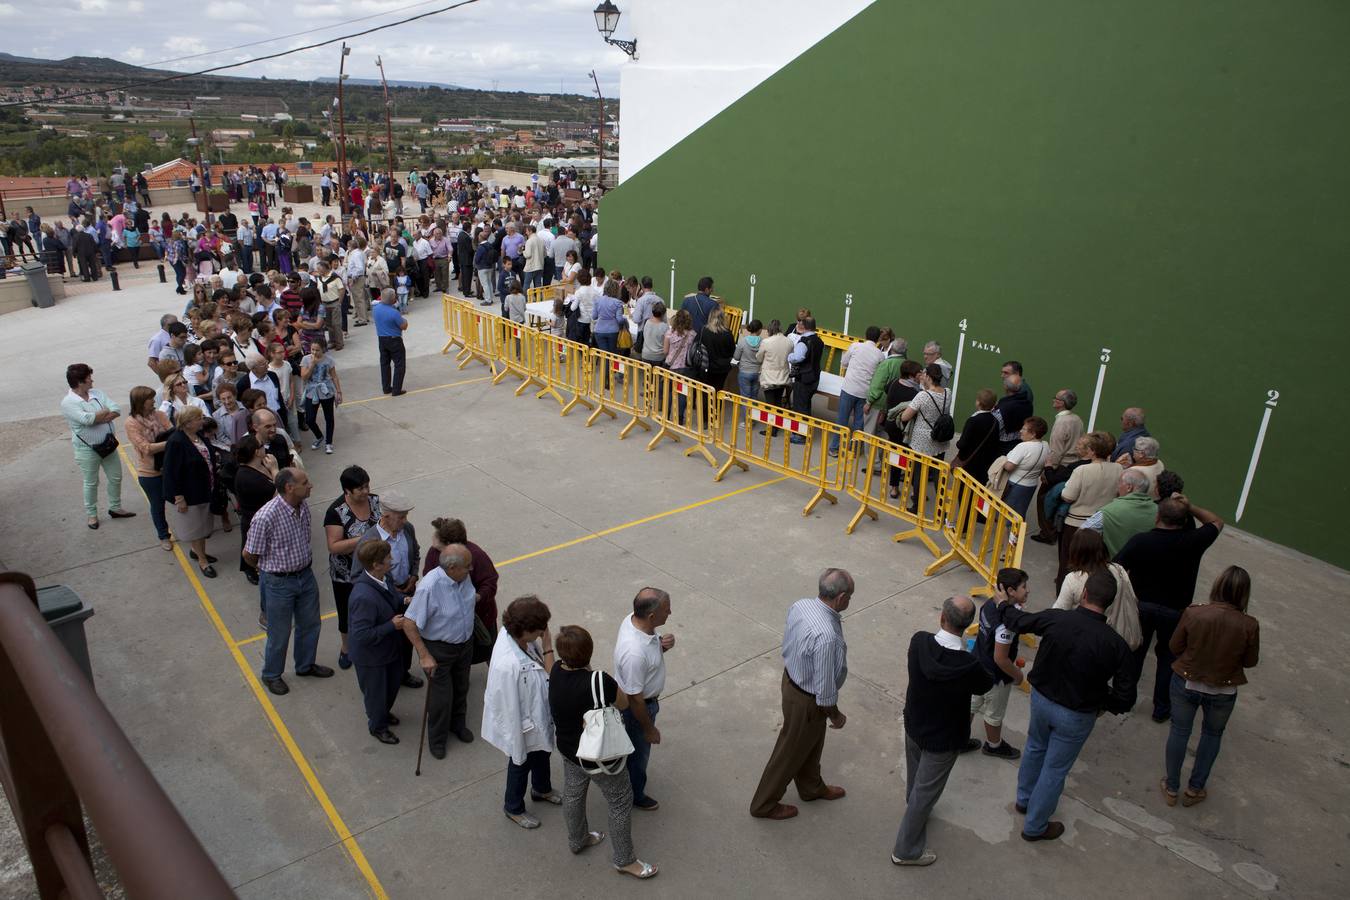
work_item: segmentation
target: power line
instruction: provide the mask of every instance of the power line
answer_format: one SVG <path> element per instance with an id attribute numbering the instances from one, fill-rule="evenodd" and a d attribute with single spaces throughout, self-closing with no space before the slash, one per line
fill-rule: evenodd
<path id="1" fill-rule="evenodd" d="M 275 42 L 281 40 L 311 34 L 344 26 L 427 5 L 438 0 L 421 0 L 421 2 L 414 3 L 361 17 L 354 18 L 302 31 L 279 35 L 269 38 L 224 48 L 186 55 L 144 64 L 142 68 L 150 68 L 175 62 L 205 57 Z"/>
<path id="2" fill-rule="evenodd" d="M 307 45 L 234 63 L 221 65 L 190 73 L 181 73 L 163 78 L 131 82 L 112 89 L 119 90 L 155 85 L 200 76 L 282 57 L 292 54 L 325 46 L 334 43 L 366 35 L 461 8 L 479 2 L 479 0 L 460 0 L 450 5 L 370 28 L 348 35 L 344 35 Z M 16 101 L 0 104 L 0 108 L 20 106 L 29 106 L 46 103 L 61 102 L 86 96 L 101 95 L 109 88 L 67 94 L 54 101 L 34 100 Z"/>

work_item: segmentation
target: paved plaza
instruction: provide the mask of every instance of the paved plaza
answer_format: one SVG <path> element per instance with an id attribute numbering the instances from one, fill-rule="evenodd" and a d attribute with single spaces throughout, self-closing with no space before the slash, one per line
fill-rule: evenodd
<path id="1" fill-rule="evenodd" d="M 1251 611 L 1263 624 L 1262 661 L 1243 690 L 1203 805 L 1166 808 L 1158 792 L 1167 727 L 1150 722 L 1145 699 L 1130 716 L 1101 718 L 1070 778 L 1058 815 L 1069 829 L 1061 842 L 1023 843 L 1012 805 L 1017 764 L 975 754 L 960 758 L 928 832 L 939 863 L 928 869 L 896 869 L 887 859 L 903 809 L 904 650 L 914 629 L 935 629 L 941 600 L 977 583 L 962 567 L 924 577 L 931 555 L 917 542 L 891 543 L 899 522 L 863 520 L 852 536 L 843 532 L 857 505 L 846 497 L 801 516 L 810 489 L 753 468 L 714 484 L 710 467 L 669 442 L 648 453 L 641 430 L 620 442 L 621 419 L 585 427 L 584 409 L 563 418 L 555 401 L 513 396 L 514 378 L 494 387 L 478 362 L 460 370 L 444 355 L 439 300 L 416 301 L 410 314 L 408 396 L 380 395 L 374 328 L 355 329 L 337 359 L 347 403 L 339 408 L 334 456 L 304 454 L 314 489 L 314 556 L 325 615 L 319 662 L 335 667 L 338 643 L 320 521 L 345 465 L 365 466 L 376 492 L 396 488 L 417 504 L 410 518 L 428 546 L 432 517 L 457 515 L 502 571 L 498 605 L 535 592 L 552 608 L 552 626 L 580 623 L 596 637 L 596 664 L 608 668 L 615 632 L 638 588 L 652 584 L 671 592 L 675 635 L 649 787 L 662 809 L 633 815 L 636 851 L 663 871 L 645 885 L 612 873 L 607 846 L 575 858 L 567 852 L 561 809 L 532 805 L 544 827 L 526 833 L 502 816 L 505 758 L 487 743 L 452 744 L 444 761 L 425 756 L 421 778 L 413 775 L 424 690 L 403 690 L 395 706 L 402 744 L 387 747 L 368 736 L 353 671 L 325 680 L 289 678 L 291 694 L 274 698 L 256 680 L 262 657 L 256 590 L 237 572 L 238 530 L 209 539 L 221 577 L 200 580 L 185 555 L 161 551 L 130 470 L 123 487 L 137 518 L 86 530 L 67 428 L 57 412 L 67 363 L 89 362 L 97 385 L 124 404 L 129 387 L 150 382 L 143 349 L 162 312 L 181 310 L 181 299 L 148 273 L 124 277 L 121 293 L 101 289 L 0 318 L 0 564 L 76 590 L 96 611 L 87 624 L 97 690 L 239 895 L 246 898 L 510 896 L 804 897 L 1149 897 L 1346 896 L 1350 797 L 1350 672 L 1339 653 L 1350 640 L 1342 608 L 1350 590 L 1348 573 L 1228 528 L 1203 560 L 1200 593 L 1227 564 L 1240 563 L 1253 573 Z M 751 819 L 747 807 L 781 721 L 779 644 L 788 604 L 811 593 L 824 566 L 845 567 L 858 587 L 845 619 L 850 676 L 839 698 L 848 726 L 827 734 L 825 778 L 849 790 L 843 801 L 807 804 L 787 823 Z M 1035 610 L 1052 603 L 1053 549 L 1032 543 L 1024 550 Z M 33 888 L 19 863 L 0 865 L 0 897 L 30 897 Z M 1005 735 L 1017 747 L 1025 742 L 1028 696 L 1014 691 Z M 468 724 L 478 733 L 485 667 L 474 668 Z M 604 828 L 604 802 L 592 790 L 591 827 Z M 1183 472 L 1202 504 L 1204 472 Z M 968 370 L 972 391 L 998 375 Z M 1152 688 L 1151 660 L 1139 694 Z"/>

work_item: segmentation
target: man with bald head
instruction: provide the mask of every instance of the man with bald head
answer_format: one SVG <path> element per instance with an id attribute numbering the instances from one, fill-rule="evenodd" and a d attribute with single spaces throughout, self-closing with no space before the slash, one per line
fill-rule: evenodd
<path id="1" fill-rule="evenodd" d="M 449 544 L 441 551 L 439 567 L 420 578 L 402 625 L 429 679 L 427 741 L 432 757 L 444 759 L 448 734 L 453 732 L 461 742 L 470 743 L 475 738 L 466 725 L 468 688 L 472 658 L 475 600 L 476 590 L 469 575 L 472 559 L 468 548 L 461 544 Z"/>
<path id="2" fill-rule="evenodd" d="M 655 722 L 659 709 L 659 696 L 664 688 L 666 676 L 664 654 L 675 644 L 674 634 L 658 634 L 656 629 L 666 623 L 671 614 L 671 600 L 668 593 L 658 588 L 644 586 L 633 599 L 633 614 L 625 616 L 620 626 L 614 653 L 614 677 L 619 687 L 628 697 L 628 707 L 622 714 L 626 731 L 634 745 L 634 751 L 628 758 L 627 767 L 633 791 L 633 806 L 639 810 L 654 811 L 660 807 L 658 801 L 646 793 L 647 767 L 652 745 L 661 743 L 661 736 Z"/>
<path id="3" fill-rule="evenodd" d="M 289 445 L 284 438 L 277 433 L 279 421 L 276 415 L 268 409 L 259 409 L 252 413 L 250 419 L 250 427 L 260 445 L 276 459 L 279 467 L 284 468 L 292 465 L 292 455 Z"/>
<path id="4" fill-rule="evenodd" d="M 970 597 L 952 596 L 943 602 L 936 633 L 920 630 L 913 635 L 908 650 L 908 678 L 904 714 L 906 757 L 906 808 L 891 857 L 893 864 L 904 866 L 928 866 L 936 860 L 936 854 L 926 848 L 926 825 L 931 812 L 941 795 L 958 756 L 965 750 L 970 736 L 970 705 L 972 695 L 983 695 L 993 687 L 993 679 L 975 656 L 966 650 L 963 635 L 974 619 L 976 609 Z"/>
<path id="5" fill-rule="evenodd" d="M 845 796 L 845 789 L 824 783 L 819 769 L 828 723 L 831 728 L 842 729 L 848 719 L 838 707 L 838 694 L 847 676 L 847 651 L 840 614 L 847 609 L 855 587 L 853 577 L 844 569 L 828 568 L 819 577 L 817 597 L 798 600 L 788 611 L 782 647 L 784 670 L 781 688 L 784 722 L 752 801 L 751 816 L 779 820 L 797 816 L 797 807 L 780 802 L 789 782 L 794 782 L 803 801 L 840 799 Z"/>

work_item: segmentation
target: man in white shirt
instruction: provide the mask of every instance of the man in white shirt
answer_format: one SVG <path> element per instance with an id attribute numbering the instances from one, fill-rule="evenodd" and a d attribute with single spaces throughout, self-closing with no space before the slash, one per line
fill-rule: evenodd
<path id="1" fill-rule="evenodd" d="M 952 379 L 953 367 L 950 362 L 942 358 L 942 350 L 939 343 L 935 341 L 931 341 L 925 344 L 923 351 L 924 364 L 936 363 L 942 369 L 943 375 L 941 386 L 945 388 L 950 388 Z"/>
<path id="2" fill-rule="evenodd" d="M 844 373 L 838 408 L 837 424 L 850 427 L 855 431 L 864 431 L 864 410 L 872 376 L 887 354 L 876 345 L 881 333 L 879 326 L 871 325 L 865 331 L 865 341 L 851 345 L 844 353 L 841 364 Z M 837 456 L 839 451 L 839 439 L 837 434 L 831 434 L 828 449 L 829 456 Z"/>
<path id="3" fill-rule="evenodd" d="M 277 253 L 278 226 L 264 215 L 260 218 L 264 223 L 261 228 L 260 236 L 262 241 L 262 268 L 269 269 L 276 265 Z"/>
<path id="4" fill-rule="evenodd" d="M 671 602 L 668 592 L 652 587 L 644 587 L 634 598 L 632 616 L 626 616 L 620 626 L 614 653 L 614 675 L 619 687 L 629 698 L 628 708 L 622 712 L 626 730 L 634 746 L 634 752 L 628 757 L 627 766 L 633 791 L 633 808 L 654 812 L 660 804 L 645 792 L 651 745 L 660 743 L 662 737 L 654 722 L 659 710 L 659 696 L 664 687 L 666 677 L 664 655 L 676 643 L 673 634 L 659 635 L 655 631 L 670 618 Z"/>
<path id="5" fill-rule="evenodd" d="M 360 327 L 368 325 L 371 311 L 369 291 L 366 284 L 366 241 L 364 237 L 356 237 L 355 246 L 359 252 L 352 252 L 347 255 L 345 263 L 346 284 L 351 297 L 356 319 L 355 326 Z"/>
<path id="6" fill-rule="evenodd" d="M 232 290 L 243 274 L 238 267 L 233 253 L 227 253 L 225 256 L 225 267 L 219 274 L 222 285 L 226 290 Z"/>

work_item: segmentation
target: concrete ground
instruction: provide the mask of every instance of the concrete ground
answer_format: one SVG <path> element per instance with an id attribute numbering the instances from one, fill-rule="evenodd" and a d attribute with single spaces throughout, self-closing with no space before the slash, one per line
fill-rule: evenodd
<path id="1" fill-rule="evenodd" d="M 1128 718 L 1102 717 L 1071 776 L 1058 813 L 1069 829 L 1059 843 L 1024 844 L 1012 806 L 1016 765 L 976 754 L 961 759 L 931 822 L 928 838 L 940 861 L 929 869 L 896 869 L 887 859 L 903 807 L 904 650 L 913 630 L 935 628 L 941 600 L 976 584 L 968 569 L 923 576 L 930 554 L 918 543 L 892 544 L 896 523 L 865 521 L 845 536 L 855 503 L 847 498 L 801 517 L 808 488 L 754 469 L 714 484 L 707 464 L 669 444 L 647 453 L 640 432 L 620 443 L 619 423 L 559 417 L 557 405 L 490 384 L 477 362 L 462 371 L 441 355 L 440 306 L 423 300 L 411 311 L 409 395 L 391 399 L 380 394 L 372 329 L 357 329 L 337 358 L 348 402 L 339 409 L 335 456 L 306 455 L 317 523 L 346 464 L 364 465 L 377 491 L 396 487 L 417 502 L 412 518 L 427 545 L 432 517 L 458 515 L 501 568 L 500 604 L 537 592 L 552 608 L 554 625 L 581 623 L 596 637 L 596 664 L 607 665 L 617 627 L 638 587 L 654 583 L 673 594 L 673 649 L 649 788 L 661 811 L 633 814 L 637 852 L 663 872 L 643 887 L 609 872 L 607 845 L 576 858 L 567 853 L 560 809 L 534 806 L 544 827 L 524 833 L 501 815 L 504 757 L 482 741 L 460 745 L 413 777 L 422 690 L 405 690 L 397 701 L 402 744 L 389 748 L 367 736 L 353 672 L 322 681 L 292 678 L 285 698 L 260 690 L 256 591 L 234 570 L 238 532 L 211 537 L 221 577 L 198 582 L 185 560 L 160 550 L 133 478 L 123 479 L 133 518 L 86 531 L 67 430 L 56 414 L 68 362 L 88 361 L 100 386 L 119 399 L 148 376 L 142 351 L 160 313 L 181 305 L 169 287 L 129 277 L 122 293 L 94 293 L 5 317 L 0 356 L 0 563 L 76 590 L 96 610 L 87 628 L 98 691 L 241 897 L 410 897 L 453 892 L 577 896 L 596 889 L 654 896 L 1030 896 L 1039 891 L 1116 897 L 1345 896 L 1349 791 L 1350 676 L 1336 653 L 1350 638 L 1337 607 L 1350 590 L 1348 573 L 1228 529 L 1204 560 L 1200 592 L 1226 564 L 1241 562 L 1255 577 L 1252 611 L 1263 623 L 1263 661 L 1242 693 L 1204 804 L 1191 809 L 1163 806 L 1157 786 L 1167 728 L 1150 722 L 1144 700 Z M 781 721 L 779 644 L 787 605 L 814 592 L 816 576 L 828 564 L 851 570 L 858 590 L 845 619 L 851 677 L 840 695 L 848 726 L 827 736 L 826 778 L 850 791 L 842 802 L 806 804 L 798 818 L 781 824 L 749 818 L 747 806 Z M 1052 601 L 1052 549 L 1030 543 L 1023 562 L 1033 574 L 1033 609 Z M 21 859 L 0 859 L 0 888 L 8 897 L 32 895 Z M 1028 714 L 1026 694 L 1013 693 L 1007 739 L 1022 746 Z M 315 557 L 325 613 L 333 609 L 320 533 L 315 527 Z M 469 725 L 479 731 L 484 669 L 474 668 Z M 338 637 L 331 617 L 324 624 L 320 661 L 335 666 Z M 591 800 L 592 826 L 605 829 L 603 802 Z"/>

